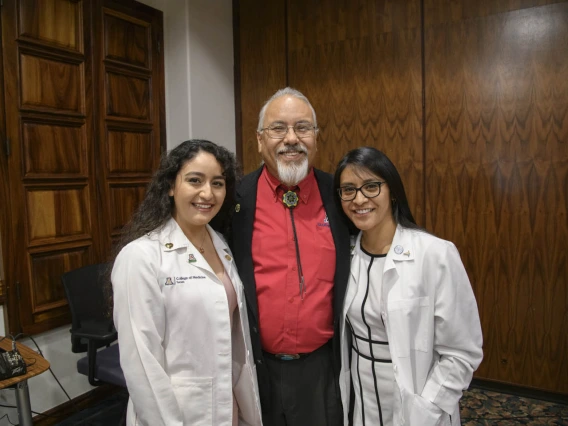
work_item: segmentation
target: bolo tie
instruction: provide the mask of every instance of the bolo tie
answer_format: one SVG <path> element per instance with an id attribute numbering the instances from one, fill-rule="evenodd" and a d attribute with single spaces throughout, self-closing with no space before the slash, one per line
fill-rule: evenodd
<path id="1" fill-rule="evenodd" d="M 302 300 L 304 299 L 305 288 L 305 284 L 301 262 L 299 246 L 298 241 L 293 212 L 298 203 L 298 197 L 297 193 L 289 189 L 283 196 L 282 200 L 283 204 L 287 207 L 290 213 L 291 222 L 293 231 L 296 252 L 297 268 L 298 274 L 300 295 Z"/>

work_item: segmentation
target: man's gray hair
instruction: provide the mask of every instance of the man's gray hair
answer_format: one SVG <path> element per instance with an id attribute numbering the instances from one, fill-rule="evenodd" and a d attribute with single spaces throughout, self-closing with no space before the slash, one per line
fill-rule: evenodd
<path id="1" fill-rule="evenodd" d="M 317 123 L 316 114 L 314 109 L 309 101 L 306 96 L 299 91 L 290 87 L 285 87 L 287 88 L 280 89 L 265 102 L 259 114 L 259 120 L 257 129 L 257 133 L 262 131 L 266 110 L 270 103 L 276 99 L 287 95 L 295 97 L 301 100 L 307 104 L 312 112 L 313 118 L 313 124 L 317 129 Z"/>

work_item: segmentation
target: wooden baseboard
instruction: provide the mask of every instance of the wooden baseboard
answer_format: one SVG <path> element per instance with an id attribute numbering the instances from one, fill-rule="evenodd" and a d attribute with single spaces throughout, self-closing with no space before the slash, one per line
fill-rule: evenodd
<path id="1" fill-rule="evenodd" d="M 35 426 L 51 426 L 56 424 L 76 413 L 88 407 L 101 401 L 115 393 L 124 389 L 124 388 L 108 384 L 104 384 L 84 394 L 78 396 L 43 413 L 33 417 L 33 422 Z"/>
<path id="2" fill-rule="evenodd" d="M 528 398 L 541 400 L 561 404 L 568 404 L 568 395 L 566 394 L 556 393 L 528 387 L 524 387 L 491 380 L 474 378 L 471 383 L 470 387 L 475 388 L 502 393 Z"/>

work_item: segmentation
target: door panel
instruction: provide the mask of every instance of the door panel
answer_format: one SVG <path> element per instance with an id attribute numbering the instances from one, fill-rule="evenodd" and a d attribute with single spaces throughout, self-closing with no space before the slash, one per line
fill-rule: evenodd
<path id="1" fill-rule="evenodd" d="M 82 26 L 83 28 L 83 3 L 89 2 L 77 1 L 55 0 L 21 0 L 18 2 L 20 7 L 19 16 L 19 31 L 18 35 L 20 40 L 29 40 L 39 44 L 44 44 L 47 46 L 54 46 L 74 51 L 78 53 L 83 53 L 83 48 L 84 44 Z M 57 20 L 52 19 L 57 16 Z"/>
<path id="2" fill-rule="evenodd" d="M 52 260 L 67 258 L 67 252 L 75 251 L 80 247 L 90 255 L 85 262 L 93 262 L 95 253 L 100 252 L 99 242 L 92 238 L 97 228 L 90 219 L 97 210 L 94 200 L 93 137 L 93 120 L 91 104 L 86 87 L 91 68 L 88 55 L 80 53 L 86 43 L 83 22 L 88 20 L 81 3 L 61 0 L 6 2 L 2 10 L 4 77 L 6 116 L 6 134 L 12 144 L 12 152 L 8 160 L 12 224 L 10 241 L 15 242 L 8 254 L 9 262 L 15 266 L 6 277 L 17 289 L 16 313 L 9 307 L 9 325 L 11 332 L 20 329 L 27 333 L 70 321 L 59 278 L 64 271 L 64 262 Z M 64 28 L 60 33 L 54 28 Z"/>
<path id="3" fill-rule="evenodd" d="M 107 2 L 100 0 L 20 0 L 5 3 L 2 9 L 3 66 L 6 115 L 6 136 L 11 142 L 11 152 L 7 159 L 7 197 L 10 201 L 10 223 L 2 227 L 9 232 L 3 239 L 6 264 L 6 287 L 12 290 L 8 295 L 9 331 L 35 333 L 69 322 L 67 303 L 60 281 L 61 273 L 84 265 L 106 261 L 110 255 L 112 239 L 118 238 L 121 229 L 144 196 L 146 186 L 159 159 L 164 140 L 163 57 L 159 50 L 162 34 L 162 14 L 144 5 Z M 111 188 L 122 190 L 115 194 Z"/>
<path id="4" fill-rule="evenodd" d="M 99 153 L 102 168 L 100 178 L 101 192 L 108 205 L 108 218 L 105 222 L 105 231 L 109 238 L 109 243 L 118 239 L 121 230 L 144 197 L 146 188 L 159 161 L 162 137 L 164 117 L 162 107 L 164 102 L 161 76 L 163 59 L 161 50 L 155 47 L 161 44 L 161 25 L 157 17 L 141 8 L 126 13 L 124 4 L 105 0 L 95 20 L 95 27 L 105 41 L 95 55 L 99 68 L 101 90 L 105 95 L 98 98 L 99 108 L 102 113 L 99 123 L 101 138 Z"/>

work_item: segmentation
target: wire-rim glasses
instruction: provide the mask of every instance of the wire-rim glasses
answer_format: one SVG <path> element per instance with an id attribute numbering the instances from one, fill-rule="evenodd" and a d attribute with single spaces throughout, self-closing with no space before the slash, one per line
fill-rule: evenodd
<path id="1" fill-rule="evenodd" d="M 284 139 L 288 133 L 289 129 L 292 128 L 294 132 L 299 139 L 309 138 L 314 136 L 317 130 L 317 127 L 310 123 L 300 123 L 296 123 L 296 124 L 292 126 L 287 126 L 283 124 L 274 124 L 264 128 L 260 129 L 260 132 L 267 131 L 268 138 L 277 139 Z"/>
<path id="2" fill-rule="evenodd" d="M 346 186 L 338 188 L 338 193 L 341 200 L 346 201 L 351 201 L 355 199 L 359 190 L 366 198 L 374 198 L 380 195 L 381 190 L 381 186 L 387 182 L 383 181 L 371 181 L 373 182 L 368 182 L 359 187 L 350 186 Z"/>

